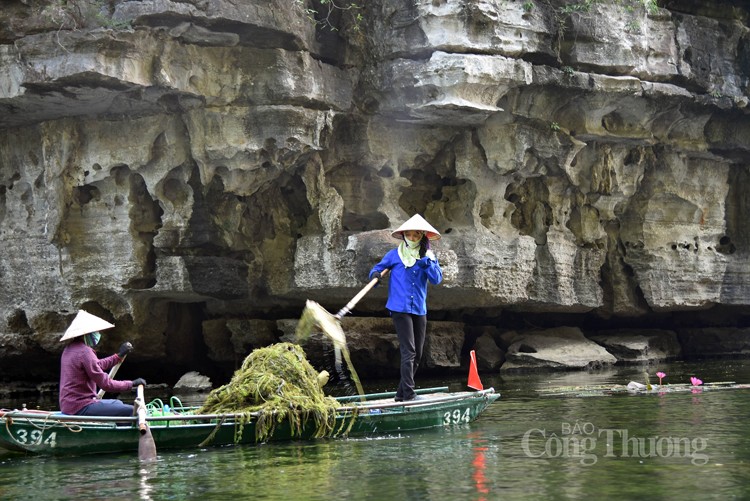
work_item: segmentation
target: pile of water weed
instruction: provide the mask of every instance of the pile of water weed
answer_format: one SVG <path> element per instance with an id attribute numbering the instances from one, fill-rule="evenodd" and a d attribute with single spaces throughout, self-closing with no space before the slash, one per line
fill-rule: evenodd
<path id="1" fill-rule="evenodd" d="M 340 427 L 336 427 L 336 417 L 340 402 L 325 395 L 319 383 L 319 374 L 308 361 L 301 347 L 291 343 L 279 343 L 255 350 L 243 361 L 241 368 L 236 371 L 229 383 L 210 392 L 198 414 L 234 414 L 237 424 L 234 442 L 240 442 L 245 424 L 254 423 L 256 441 L 262 442 L 271 437 L 280 423 L 288 420 L 293 437 L 301 437 L 309 420 L 315 424 L 314 438 L 335 436 L 350 429 L 354 419 L 342 420 Z"/>

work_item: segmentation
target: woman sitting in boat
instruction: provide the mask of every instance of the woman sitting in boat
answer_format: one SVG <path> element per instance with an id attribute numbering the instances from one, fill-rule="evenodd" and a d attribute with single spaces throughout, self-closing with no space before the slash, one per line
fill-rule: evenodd
<path id="1" fill-rule="evenodd" d="M 132 344 L 128 342 L 122 344 L 117 353 L 105 358 L 98 359 L 94 347 L 98 344 L 101 335 L 99 331 L 113 327 L 114 325 L 100 318 L 81 310 L 61 339 L 61 342 L 69 341 L 61 356 L 61 367 L 59 401 L 61 412 L 71 415 L 100 416 L 133 416 L 135 407 L 116 399 L 99 399 L 97 395 L 97 387 L 109 392 L 118 392 L 127 391 L 140 385 L 146 385 L 145 379 L 139 378 L 132 381 L 124 380 L 114 380 L 105 372 L 124 360 L 125 356 L 133 349 Z"/>

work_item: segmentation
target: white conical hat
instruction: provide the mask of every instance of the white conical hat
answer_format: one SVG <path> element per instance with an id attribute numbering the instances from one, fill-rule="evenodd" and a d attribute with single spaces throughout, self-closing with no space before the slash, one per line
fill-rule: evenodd
<path id="1" fill-rule="evenodd" d="M 60 341 L 65 341 L 86 334 L 114 327 L 114 325 L 102 319 L 83 310 L 80 310 Z"/>
<path id="2" fill-rule="evenodd" d="M 441 238 L 441 234 L 421 216 L 416 214 L 409 219 L 409 220 L 402 224 L 399 228 L 392 232 L 392 237 L 399 239 L 403 239 L 403 232 L 409 230 L 425 232 L 429 240 L 437 240 Z"/>

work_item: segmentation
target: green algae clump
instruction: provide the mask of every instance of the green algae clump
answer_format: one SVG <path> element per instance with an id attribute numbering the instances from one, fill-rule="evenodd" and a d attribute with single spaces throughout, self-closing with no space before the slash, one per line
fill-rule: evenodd
<path id="1" fill-rule="evenodd" d="M 302 348 L 298 345 L 290 343 L 279 343 L 267 347 L 256 349 L 248 355 L 229 383 L 210 392 L 203 406 L 198 410 L 198 414 L 234 414 L 237 425 L 235 432 L 235 442 L 241 442 L 244 427 L 249 423 L 255 424 L 255 440 L 261 442 L 270 438 L 280 423 L 288 421 L 292 437 L 306 437 L 309 433 L 307 424 L 311 419 L 315 429 L 311 436 L 315 438 L 335 436 L 341 432 L 346 420 L 336 429 L 337 408 L 341 405 L 335 398 L 325 396 L 318 379 L 319 374 L 308 361 Z M 352 427 L 353 417 L 349 421 L 346 431 Z"/>

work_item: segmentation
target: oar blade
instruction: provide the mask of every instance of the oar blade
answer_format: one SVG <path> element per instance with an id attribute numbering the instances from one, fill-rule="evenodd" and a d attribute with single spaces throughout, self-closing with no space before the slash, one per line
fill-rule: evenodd
<path id="1" fill-rule="evenodd" d="M 157 459 L 157 453 L 155 443 L 150 428 L 146 425 L 145 430 L 141 430 L 139 441 L 138 452 L 139 460 L 144 461 L 152 461 Z"/>

